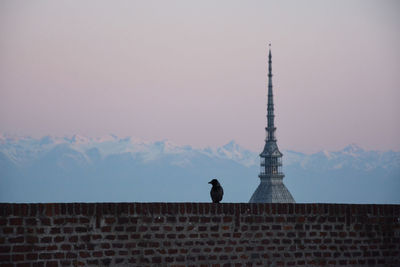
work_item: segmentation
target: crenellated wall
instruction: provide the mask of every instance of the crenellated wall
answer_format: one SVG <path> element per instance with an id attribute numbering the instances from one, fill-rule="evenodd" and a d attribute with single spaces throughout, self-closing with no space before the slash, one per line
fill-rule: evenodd
<path id="1" fill-rule="evenodd" d="M 4 204 L 0 205 L 0 266 L 106 266 L 110 265 L 141 266 L 394 266 L 400 266 L 400 205 L 299 204 L 255 204 L 233 203 L 216 204 L 204 203 L 75 203 L 43 204 Z"/>

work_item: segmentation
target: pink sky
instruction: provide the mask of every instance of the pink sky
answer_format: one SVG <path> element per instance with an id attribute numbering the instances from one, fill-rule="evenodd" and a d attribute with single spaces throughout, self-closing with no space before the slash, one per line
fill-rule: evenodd
<path id="1" fill-rule="evenodd" d="M 6 1 L 0 1 L 0 132 L 36 136 L 74 134 L 97 136 L 112 133 L 121 136 L 134 136 L 148 140 L 169 139 L 176 143 L 203 147 L 221 145 L 233 139 L 245 147 L 257 151 L 262 150 L 266 120 L 266 92 L 267 44 L 272 42 L 275 104 L 278 143 L 281 148 L 310 152 L 325 149 L 333 150 L 342 148 L 351 142 L 367 149 L 400 150 L 400 1 L 394 1 L 180 1 Z"/>

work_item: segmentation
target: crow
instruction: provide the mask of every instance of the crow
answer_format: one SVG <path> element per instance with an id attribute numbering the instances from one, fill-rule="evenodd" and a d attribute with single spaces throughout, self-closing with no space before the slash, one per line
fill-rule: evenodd
<path id="1" fill-rule="evenodd" d="M 220 184 L 217 179 L 214 179 L 212 180 L 208 183 L 213 185 L 212 186 L 210 193 L 213 203 L 218 203 L 222 200 L 223 194 L 223 189 L 221 185 Z"/>

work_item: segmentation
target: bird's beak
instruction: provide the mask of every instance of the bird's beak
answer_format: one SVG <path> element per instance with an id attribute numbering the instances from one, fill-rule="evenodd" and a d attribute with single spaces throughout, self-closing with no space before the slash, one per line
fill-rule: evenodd
<path id="1" fill-rule="evenodd" d="M 210 184 L 212 183 L 210 182 L 212 181 L 208 182 Z"/>

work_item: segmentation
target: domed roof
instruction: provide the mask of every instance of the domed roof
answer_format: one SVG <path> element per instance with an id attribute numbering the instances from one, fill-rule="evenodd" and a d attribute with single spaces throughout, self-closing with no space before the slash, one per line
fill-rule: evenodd
<path id="1" fill-rule="evenodd" d="M 284 184 L 283 185 L 282 178 L 274 182 L 271 182 L 267 180 L 265 181 L 262 180 L 250 199 L 249 203 L 295 203 L 295 201 L 291 194 Z"/>

